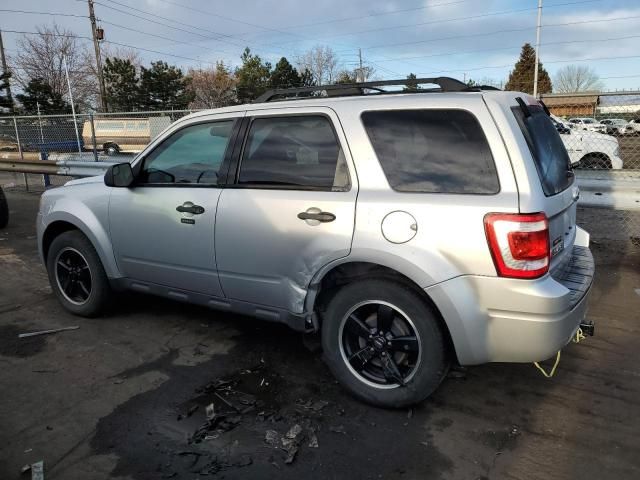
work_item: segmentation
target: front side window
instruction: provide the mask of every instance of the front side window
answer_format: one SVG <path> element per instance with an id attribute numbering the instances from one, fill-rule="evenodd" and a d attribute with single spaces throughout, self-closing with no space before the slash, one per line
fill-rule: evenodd
<path id="1" fill-rule="evenodd" d="M 233 126 L 234 120 L 211 122 L 192 125 L 176 131 L 146 156 L 139 180 L 142 183 L 160 184 L 164 183 L 173 184 L 217 184 L 225 154 Z"/>
<path id="2" fill-rule="evenodd" d="M 475 116 L 464 110 L 430 110 L 402 110 L 370 111 L 362 113 L 362 121 L 380 163 L 390 185 L 395 190 L 401 192 L 467 194 L 496 194 L 500 188 L 494 161 L 486 138 Z"/>
<path id="3" fill-rule="evenodd" d="M 252 121 L 243 151 L 237 183 L 241 185 L 271 188 L 309 189 L 317 190 L 338 191 L 349 190 L 349 177 L 344 155 L 329 119 L 320 115 L 256 118 Z"/>

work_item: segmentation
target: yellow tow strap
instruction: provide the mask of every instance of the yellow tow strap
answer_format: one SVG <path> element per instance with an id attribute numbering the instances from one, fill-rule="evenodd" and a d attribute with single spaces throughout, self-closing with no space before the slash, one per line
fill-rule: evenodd
<path id="1" fill-rule="evenodd" d="M 539 362 L 534 362 L 534 366 L 547 378 L 553 377 L 559 364 L 561 355 L 561 351 L 558 351 L 556 355 L 556 359 L 553 366 L 549 372 L 545 371 L 545 369 L 541 366 L 540 366 Z M 575 343 L 579 343 L 586 338 L 580 327 L 576 332 L 575 337 L 571 339 Z"/>
<path id="2" fill-rule="evenodd" d="M 540 366 L 538 362 L 534 362 L 535 367 L 547 378 L 552 378 L 555 373 L 557 367 L 560 361 L 560 357 L 561 353 L 559 350 L 557 353 L 555 362 L 549 373 L 546 372 L 544 368 Z"/>

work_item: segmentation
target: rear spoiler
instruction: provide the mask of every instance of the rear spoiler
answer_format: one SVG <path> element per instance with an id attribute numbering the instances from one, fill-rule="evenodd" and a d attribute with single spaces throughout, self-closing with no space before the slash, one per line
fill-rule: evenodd
<path id="1" fill-rule="evenodd" d="M 520 97 L 516 97 L 516 99 L 515 99 L 519 106 L 525 116 L 526 117 L 527 117 L 531 116 L 531 112 L 528 104 Z M 537 102 L 540 105 L 547 116 L 551 116 L 551 114 L 548 108 L 542 100 L 538 99 Z"/>

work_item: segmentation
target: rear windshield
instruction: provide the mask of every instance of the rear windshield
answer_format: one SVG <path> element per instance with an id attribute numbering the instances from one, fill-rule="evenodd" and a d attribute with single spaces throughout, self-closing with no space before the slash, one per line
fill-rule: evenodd
<path id="1" fill-rule="evenodd" d="M 527 118 L 520 107 L 513 107 L 512 110 L 519 124 L 533 157 L 545 195 L 550 196 L 561 192 L 568 188 L 573 182 L 573 175 L 569 174 L 571 167 L 569 156 L 563 143 L 551 119 L 544 111 L 541 106 L 531 105 L 528 108 L 532 114 Z"/>
<path id="2" fill-rule="evenodd" d="M 500 188 L 495 166 L 487 140 L 476 117 L 468 111 L 460 110 L 429 109 L 425 110 L 403 110 L 367 111 L 362 114 L 362 121 L 390 186 L 396 191 L 405 192 L 466 194 L 496 194 Z"/>

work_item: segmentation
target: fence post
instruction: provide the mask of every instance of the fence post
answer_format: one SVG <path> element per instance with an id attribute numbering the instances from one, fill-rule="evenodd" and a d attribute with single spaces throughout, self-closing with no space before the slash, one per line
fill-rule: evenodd
<path id="1" fill-rule="evenodd" d="M 94 119 L 93 112 L 88 115 L 90 116 L 90 120 L 92 139 L 94 157 L 94 161 L 98 163 L 98 158 L 96 140 L 95 132 Z"/>
<path id="2" fill-rule="evenodd" d="M 18 145 L 19 154 L 22 161 L 23 159 L 24 161 L 24 157 L 20 140 L 16 117 L 14 116 L 13 118 L 14 126 L 16 137 L 16 141 Z M 26 173 L 23 173 L 23 177 L 26 191 L 30 190 L 29 189 L 27 175 Z"/>

